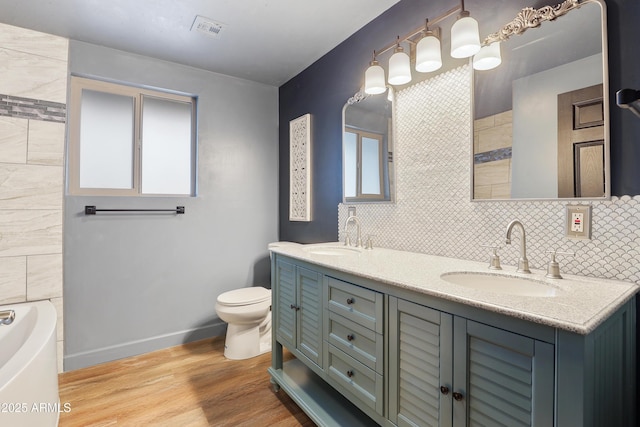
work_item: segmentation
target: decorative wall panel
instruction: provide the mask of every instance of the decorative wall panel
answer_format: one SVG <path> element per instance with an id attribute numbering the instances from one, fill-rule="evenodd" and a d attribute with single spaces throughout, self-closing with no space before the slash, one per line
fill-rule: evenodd
<path id="1" fill-rule="evenodd" d="M 296 119 L 290 121 L 290 213 L 289 217 L 290 221 L 311 221 L 311 117 L 309 113 Z"/>

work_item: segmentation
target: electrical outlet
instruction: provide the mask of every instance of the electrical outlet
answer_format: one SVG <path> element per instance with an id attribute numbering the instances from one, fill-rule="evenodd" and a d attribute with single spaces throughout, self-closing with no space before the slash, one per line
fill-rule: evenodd
<path id="1" fill-rule="evenodd" d="M 566 219 L 565 234 L 567 238 L 582 239 L 591 239 L 591 205 L 566 205 Z"/>
<path id="2" fill-rule="evenodd" d="M 571 231 L 577 233 L 582 233 L 584 229 L 584 225 L 583 223 L 584 219 L 584 215 L 583 213 L 579 213 L 573 212 L 571 215 Z"/>
<path id="3" fill-rule="evenodd" d="M 348 209 L 348 217 L 356 216 L 356 207 L 354 206 L 349 206 Z"/>

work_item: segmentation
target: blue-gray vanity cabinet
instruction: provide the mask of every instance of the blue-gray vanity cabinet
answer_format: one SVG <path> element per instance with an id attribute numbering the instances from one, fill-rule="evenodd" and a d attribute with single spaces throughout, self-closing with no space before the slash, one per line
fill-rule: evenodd
<path id="1" fill-rule="evenodd" d="M 281 387 L 319 426 L 396 426 L 461 427 L 470 426 L 595 427 L 605 425 L 630 427 L 636 425 L 636 296 L 616 306 L 604 321 L 585 334 L 530 321 L 438 297 L 275 253 L 272 262 L 272 286 L 274 334 L 270 373 L 275 390 Z M 296 358 L 285 363 L 283 347 L 287 348 Z"/>
<path id="2" fill-rule="evenodd" d="M 389 389 L 389 418 L 399 426 L 456 427 L 471 425 L 484 425 L 518 427 L 530 426 L 553 427 L 554 381 L 554 348 L 552 344 L 443 312 L 401 299 L 390 297 L 389 302 L 389 335 L 395 337 L 389 344 Z"/>
<path id="3" fill-rule="evenodd" d="M 315 271 L 278 259 L 275 264 L 275 285 L 272 290 L 273 294 L 272 298 L 275 303 L 274 316 L 274 327 L 276 339 L 294 353 L 297 357 L 306 359 L 322 370 L 323 364 L 323 309 L 322 300 L 323 290 L 322 275 Z"/>

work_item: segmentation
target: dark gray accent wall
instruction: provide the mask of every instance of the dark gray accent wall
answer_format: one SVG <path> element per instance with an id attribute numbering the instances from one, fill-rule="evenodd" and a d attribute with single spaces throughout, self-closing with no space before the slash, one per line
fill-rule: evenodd
<path id="1" fill-rule="evenodd" d="M 341 175 L 341 113 L 344 103 L 364 84 L 363 75 L 373 50 L 385 45 L 397 35 L 404 35 L 409 30 L 420 25 L 426 18 L 434 16 L 451 7 L 451 3 L 442 1 L 402 0 L 304 71 L 280 87 L 280 202 L 280 239 L 306 243 L 338 240 L 337 205 L 342 200 Z M 640 37 L 640 0 L 606 0 L 608 33 L 610 97 L 611 173 L 611 188 L 613 196 L 640 195 L 640 119 L 628 111 L 619 108 L 615 103 L 615 92 L 624 88 L 640 89 L 640 58 L 638 44 Z M 313 143 L 313 221 L 309 223 L 293 223 L 288 221 L 288 198 L 289 186 L 288 121 L 308 112 L 314 116 Z M 482 0 L 483 15 L 488 16 L 508 4 L 511 0 Z M 475 6 L 467 0 L 467 8 L 473 12 Z M 640 310 L 640 298 L 637 302 L 637 310 Z M 640 384 L 640 368 L 637 372 Z M 637 339 L 640 343 L 640 328 Z"/>
<path id="2" fill-rule="evenodd" d="M 255 285 L 269 286 L 269 260 L 267 243 L 277 240 L 278 88 L 71 40 L 70 47 L 70 73 L 195 94 L 198 98 L 198 197 L 91 197 L 65 196 L 64 229 L 64 283 L 65 371 L 206 337 L 224 334 L 226 325 L 216 316 L 215 303 L 218 295 L 227 290 Z M 84 205 L 94 205 L 100 208 L 172 208 L 185 205 L 186 214 L 110 214 L 84 215 Z"/>
<path id="3" fill-rule="evenodd" d="M 423 24 L 429 10 L 439 14 L 452 8 L 451 1 L 439 0 L 426 2 L 422 0 L 403 0 L 366 26 L 304 71 L 280 87 L 280 126 L 279 130 L 280 148 L 280 239 L 307 243 L 338 240 L 337 207 L 342 199 L 342 110 L 348 98 L 354 95 L 364 83 L 363 76 L 374 49 L 379 49 L 406 32 Z M 307 113 L 312 114 L 312 221 L 308 223 L 290 222 L 288 218 L 289 200 L 289 142 L 288 121 Z"/>
<path id="4" fill-rule="evenodd" d="M 449 1 L 402 0 L 301 73 L 280 87 L 280 126 L 279 130 L 280 152 L 280 239 L 306 243 L 337 240 L 337 206 L 342 198 L 341 114 L 343 105 L 363 85 L 364 73 L 374 49 L 379 49 L 394 39 L 421 25 L 426 18 L 436 16 L 456 5 Z M 640 39 L 640 2 L 633 0 L 607 0 L 611 113 L 611 131 L 612 195 L 640 195 L 640 120 L 630 112 L 618 108 L 615 103 L 615 91 L 624 88 L 640 89 L 640 58 L 636 41 Z M 308 223 L 297 223 L 288 221 L 289 165 L 289 148 L 288 121 L 306 113 L 313 115 L 313 168 L 312 221 Z M 467 9 L 478 16 L 482 31 L 489 25 L 479 17 L 494 15 L 499 9 L 513 6 L 506 0 L 465 1 Z M 445 69 L 461 64 L 444 53 Z M 449 49 L 444 36 L 443 53 Z M 531 1 L 536 6 L 541 1 Z"/>

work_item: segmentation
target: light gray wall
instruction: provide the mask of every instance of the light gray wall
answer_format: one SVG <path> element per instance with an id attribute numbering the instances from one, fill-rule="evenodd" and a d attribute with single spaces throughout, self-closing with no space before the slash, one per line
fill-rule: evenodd
<path id="1" fill-rule="evenodd" d="M 231 289 L 255 285 L 269 286 L 268 242 L 277 240 L 278 190 L 278 88 L 75 41 L 70 41 L 70 73 L 190 93 L 198 96 L 198 196 L 191 198 L 161 197 L 82 197 L 65 195 L 64 232 L 64 277 L 65 371 L 206 337 L 224 334 L 226 325 L 218 319 L 214 308 L 217 295 Z M 147 214 L 100 214 L 86 217 L 83 212 L 85 205 L 95 205 L 99 208 L 171 208 L 184 204 L 186 211 L 185 215 Z"/>
<path id="2" fill-rule="evenodd" d="M 557 107 L 559 94 L 602 83 L 602 55 L 598 54 L 518 79 L 513 81 L 513 120 L 512 175 L 511 198 L 558 198 L 558 175 L 557 171 L 558 133 Z"/>

